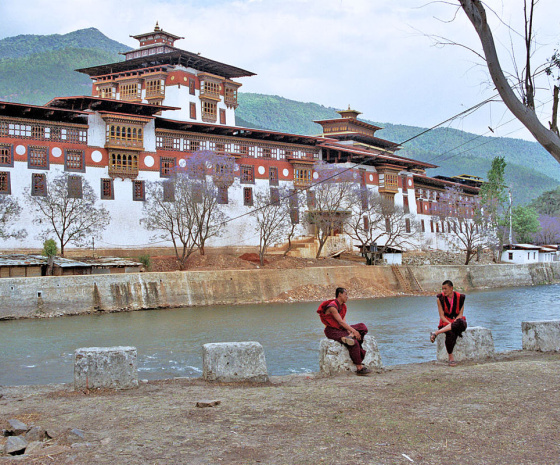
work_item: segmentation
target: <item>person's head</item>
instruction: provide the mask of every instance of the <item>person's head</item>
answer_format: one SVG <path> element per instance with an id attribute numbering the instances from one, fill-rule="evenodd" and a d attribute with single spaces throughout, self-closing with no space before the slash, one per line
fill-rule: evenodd
<path id="1" fill-rule="evenodd" d="M 451 296 L 453 292 L 453 283 L 449 280 L 445 280 L 442 284 L 442 293 L 447 297 Z"/>
<path id="2" fill-rule="evenodd" d="M 339 287 L 336 289 L 335 296 L 336 298 L 342 301 L 342 303 L 345 303 L 348 299 L 347 292 L 345 288 Z"/>

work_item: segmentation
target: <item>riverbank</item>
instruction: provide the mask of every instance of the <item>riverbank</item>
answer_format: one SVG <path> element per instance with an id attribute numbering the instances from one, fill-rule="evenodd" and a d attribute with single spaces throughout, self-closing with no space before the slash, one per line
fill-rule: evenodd
<path id="1" fill-rule="evenodd" d="M 366 266 L 342 262 L 337 266 L 315 266 L 296 268 L 268 268 L 120 274 L 26 278 L 4 278 L 0 280 L 0 319 L 37 318 L 70 315 L 180 307 L 230 305 L 279 302 L 316 301 L 332 295 L 334 289 L 339 286 L 347 287 L 353 299 L 404 295 L 419 295 L 439 291 L 443 279 L 451 279 L 458 290 L 482 289 L 555 283 L 560 281 L 560 262 L 519 265 L 506 264 L 480 265 L 444 265 L 402 266 L 397 269 L 390 266 Z"/>
<path id="2" fill-rule="evenodd" d="M 560 450 L 555 424 L 559 423 L 560 401 L 560 354 L 517 351 L 498 355 L 485 363 L 464 363 L 455 368 L 435 362 L 394 366 L 368 377 L 323 378 L 316 374 L 276 377 L 267 385 L 232 385 L 207 383 L 199 379 L 174 379 L 144 383 L 136 390 L 75 392 L 67 385 L 0 387 L 0 420 L 14 419 L 49 429 L 78 428 L 84 432 L 84 441 L 71 446 L 59 444 L 55 439 L 46 447 L 23 459 L 0 457 L 0 464 L 92 464 L 131 465 L 185 463 L 192 465 L 226 463 L 231 465 L 260 463 L 269 465 L 308 464 L 442 464 L 459 463 L 463 465 L 498 464 L 557 464 Z M 204 399 L 221 401 L 216 407 L 198 408 L 195 403 Z"/>

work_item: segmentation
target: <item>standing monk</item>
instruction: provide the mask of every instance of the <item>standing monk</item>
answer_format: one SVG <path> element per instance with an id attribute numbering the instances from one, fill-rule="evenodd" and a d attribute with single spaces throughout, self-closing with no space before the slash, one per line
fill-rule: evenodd
<path id="1" fill-rule="evenodd" d="M 453 355 L 453 351 L 458 337 L 462 337 L 462 333 L 466 330 L 467 326 L 466 318 L 463 316 L 465 295 L 453 291 L 453 283 L 449 280 L 442 282 L 442 293 L 437 295 L 437 301 L 440 320 L 438 330 L 430 334 L 430 339 L 432 343 L 436 340 L 437 334 L 446 333 L 445 345 L 448 353 L 450 366 L 456 366 L 456 362 Z"/>
<path id="2" fill-rule="evenodd" d="M 324 332 L 327 338 L 334 340 L 346 346 L 349 351 L 350 356 L 357 369 L 357 375 L 367 375 L 372 372 L 362 364 L 366 352 L 362 347 L 364 337 L 368 331 L 366 325 L 362 323 L 351 325 L 347 323 L 345 318 L 347 310 L 346 302 L 348 301 L 348 295 L 346 289 L 337 287 L 334 300 L 322 302 L 317 311 L 322 322 L 325 326 Z"/>

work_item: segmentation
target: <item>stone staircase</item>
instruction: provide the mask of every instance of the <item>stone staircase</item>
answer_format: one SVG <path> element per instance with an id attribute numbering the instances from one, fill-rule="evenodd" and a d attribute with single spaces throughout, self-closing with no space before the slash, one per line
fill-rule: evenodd
<path id="1" fill-rule="evenodd" d="M 400 288 L 406 293 L 419 292 L 424 292 L 422 287 L 410 267 L 404 267 L 405 275 L 401 272 L 401 268 L 397 265 L 392 265 L 391 268 Z"/>

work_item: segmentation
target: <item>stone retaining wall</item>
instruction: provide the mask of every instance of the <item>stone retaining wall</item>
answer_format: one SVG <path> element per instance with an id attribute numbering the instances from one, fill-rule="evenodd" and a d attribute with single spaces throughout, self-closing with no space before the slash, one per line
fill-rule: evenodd
<path id="1" fill-rule="evenodd" d="M 338 286 L 353 280 L 373 282 L 397 292 L 401 291 L 390 266 L 342 266 L 293 269 L 273 269 L 198 271 L 48 277 L 32 278 L 0 278 L 0 319 L 28 318 L 86 313 L 105 311 L 109 312 L 171 307 L 246 304 L 270 302 L 277 299 L 279 295 L 305 285 Z M 433 292 L 438 291 L 444 279 L 451 279 L 458 289 L 477 289 L 551 283 L 560 281 L 560 263 L 541 263 L 526 265 L 503 265 L 433 266 L 410 267 L 425 291 Z"/>

